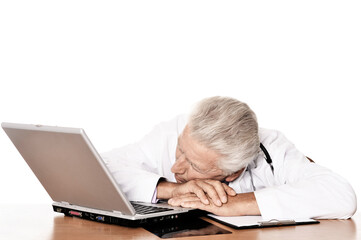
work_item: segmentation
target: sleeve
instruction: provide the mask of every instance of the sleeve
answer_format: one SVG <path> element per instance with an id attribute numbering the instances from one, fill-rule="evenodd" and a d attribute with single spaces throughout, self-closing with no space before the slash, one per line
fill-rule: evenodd
<path id="1" fill-rule="evenodd" d="M 305 218 L 328 219 L 346 219 L 351 217 L 356 211 L 356 199 L 355 192 L 347 181 L 335 173 L 315 163 L 311 163 L 303 154 L 296 149 L 294 145 L 287 140 L 281 133 L 277 133 L 277 137 L 268 142 L 268 147 L 272 157 L 275 170 L 274 174 L 276 185 L 262 189 L 255 192 L 255 196 L 262 215 L 264 219 L 281 218 Z"/>
<path id="2" fill-rule="evenodd" d="M 177 134 L 177 130 L 175 126 L 179 123 L 177 118 L 168 122 L 157 125 L 153 130 L 137 143 L 132 144 L 101 154 L 104 161 L 109 170 L 122 190 L 131 201 L 136 201 L 151 202 L 153 198 L 158 181 L 165 176 L 166 167 L 170 169 L 171 159 L 172 145 L 176 145 L 171 141 Z M 175 146 L 174 148 L 174 156 L 175 154 Z"/>
<path id="3" fill-rule="evenodd" d="M 146 154 L 142 149 L 142 144 L 148 141 L 145 137 L 140 143 L 131 144 L 121 148 L 114 149 L 109 152 L 101 154 L 103 159 L 111 173 L 122 190 L 131 201 L 141 201 L 148 202 L 152 199 L 157 183 L 162 176 L 158 174 L 156 170 L 157 166 Z"/>

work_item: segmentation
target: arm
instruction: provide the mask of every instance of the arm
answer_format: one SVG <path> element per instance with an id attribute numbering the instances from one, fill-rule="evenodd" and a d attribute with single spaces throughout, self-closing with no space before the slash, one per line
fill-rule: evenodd
<path id="1" fill-rule="evenodd" d="M 255 192 L 243 193 L 228 197 L 228 202 L 220 206 L 215 206 L 211 201 L 211 204 L 203 204 L 196 195 L 186 195 L 175 197 L 169 200 L 169 205 L 196 208 L 208 211 L 217 215 L 226 216 L 261 215 L 266 219 L 279 218 L 314 218 L 323 219 L 342 218 L 346 219 L 352 216 L 356 209 L 356 201 L 354 193 L 352 189 L 347 182 L 332 172 L 313 163 L 308 162 L 304 168 L 298 168 L 299 172 L 304 178 L 296 180 L 289 177 L 290 182 L 279 185 L 261 189 Z"/>
<path id="2" fill-rule="evenodd" d="M 352 188 L 346 180 L 329 170 L 313 163 L 306 162 L 306 163 L 298 165 L 298 175 L 300 178 L 296 180 L 289 177 L 290 180 L 281 185 L 265 188 L 255 192 L 256 198 L 263 216 L 267 218 L 306 218 L 329 219 L 346 219 L 352 216 L 356 210 L 356 197 Z"/>
<path id="3" fill-rule="evenodd" d="M 122 190 L 130 200 L 137 201 L 150 202 L 152 198 L 158 182 L 162 178 L 172 178 L 170 170 L 171 164 L 175 157 L 175 151 L 177 138 L 185 124 L 185 116 L 179 116 L 172 120 L 159 124 L 149 133 L 138 142 L 119 148 L 112 150 L 101 155 L 109 170 Z"/>
<path id="4" fill-rule="evenodd" d="M 143 152 L 139 151 L 139 146 L 136 144 L 132 144 L 101 155 L 104 160 L 108 169 L 123 192 L 125 193 L 129 200 L 134 201 L 150 202 L 154 193 L 157 183 L 162 176 L 155 171 L 151 169 L 152 163 L 147 160 L 147 156 Z"/>
<path id="5" fill-rule="evenodd" d="M 212 203 L 208 204 L 202 203 L 198 197 L 194 195 L 192 196 L 182 196 L 173 198 L 169 200 L 169 204 L 176 206 L 180 206 L 190 208 L 195 208 L 207 211 L 217 215 L 224 216 L 234 216 L 257 215 L 261 215 L 254 193 L 250 192 L 251 193 L 244 193 L 238 194 L 234 196 L 229 196 L 227 202 L 221 206 L 217 206 Z"/>
<path id="6" fill-rule="evenodd" d="M 228 197 L 237 195 L 235 191 L 227 185 L 216 180 L 208 179 L 194 179 L 196 180 L 191 180 L 185 183 L 174 183 L 168 182 L 164 180 L 160 181 L 157 186 L 157 199 L 173 199 L 177 198 L 181 199 L 185 197 L 194 196 L 198 198 L 201 203 L 206 205 L 213 204 L 219 207 L 228 202 Z M 177 202 L 178 206 L 181 205 Z"/>
<path id="7" fill-rule="evenodd" d="M 296 147 L 279 132 L 274 131 L 262 140 L 272 157 L 275 170 L 272 182 L 267 187 L 257 187 L 255 195 L 259 208 L 264 218 L 308 218 L 327 219 L 340 218 L 344 219 L 352 216 L 356 209 L 356 196 L 351 186 L 347 181 L 337 174 L 315 163 L 311 163 Z M 262 173 L 255 170 L 256 179 L 260 177 Z"/>

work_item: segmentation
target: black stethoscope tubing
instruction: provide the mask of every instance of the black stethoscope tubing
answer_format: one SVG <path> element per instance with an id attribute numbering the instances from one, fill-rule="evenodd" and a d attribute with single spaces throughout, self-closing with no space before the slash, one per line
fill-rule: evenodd
<path id="1" fill-rule="evenodd" d="M 274 174 L 274 169 L 272 161 L 272 159 L 269 154 L 267 150 L 262 143 L 260 143 L 260 147 L 263 152 L 265 155 L 265 159 L 270 166 L 273 174 Z"/>
<path id="2" fill-rule="evenodd" d="M 272 159 L 269 154 L 267 150 L 262 143 L 260 143 L 260 147 L 263 152 L 264 153 L 266 162 L 269 164 L 272 171 L 272 174 L 274 174 L 274 169 Z M 253 181 L 253 175 L 251 169 L 247 167 L 247 169 L 249 173 L 251 178 L 251 182 L 253 190 L 254 191 L 256 191 L 256 188 Z"/>

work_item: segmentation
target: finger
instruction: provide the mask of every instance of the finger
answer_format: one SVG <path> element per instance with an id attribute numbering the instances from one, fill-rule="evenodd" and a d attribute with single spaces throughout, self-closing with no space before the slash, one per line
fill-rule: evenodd
<path id="1" fill-rule="evenodd" d="M 185 208 L 190 208 L 203 210 L 216 215 L 223 216 L 235 216 L 239 215 L 236 213 L 235 215 L 235 210 L 231 207 L 227 207 L 227 204 L 223 205 L 221 206 L 223 207 L 219 207 L 212 204 L 208 205 L 206 205 L 202 204 L 199 200 L 197 201 L 187 201 L 182 203 L 181 206 Z"/>
<path id="2" fill-rule="evenodd" d="M 226 194 L 225 191 L 221 185 L 220 183 L 217 187 L 217 185 L 214 181 L 213 185 L 212 182 L 208 183 L 207 181 L 198 181 L 197 183 L 199 187 L 203 188 L 202 189 L 209 197 L 216 206 L 220 206 L 222 205 L 221 198 L 226 198 Z M 228 200 L 226 199 L 225 199 L 226 201 Z"/>
<path id="3" fill-rule="evenodd" d="M 223 187 L 227 193 L 227 194 L 231 196 L 235 196 L 236 194 L 236 193 L 233 188 L 229 187 L 227 184 L 223 183 L 222 182 Z"/>
<path id="4" fill-rule="evenodd" d="M 182 204 L 183 203 L 189 201 L 200 201 L 200 200 L 197 196 L 193 195 L 194 196 L 187 196 L 175 197 L 168 200 L 168 204 L 172 206 L 181 206 Z"/>
<path id="5" fill-rule="evenodd" d="M 203 210 L 207 211 L 209 206 L 211 205 L 207 205 L 201 204 L 203 203 L 198 200 L 194 201 L 185 201 L 181 203 L 181 206 L 186 208 L 190 208 Z"/>
<path id="6" fill-rule="evenodd" d="M 172 197 L 176 197 L 185 195 L 186 194 L 194 194 L 205 204 L 209 204 L 209 201 L 206 195 L 206 194 L 201 187 L 197 185 L 196 180 L 191 180 L 187 182 L 179 185 L 173 192 L 172 195 Z"/>
<path id="7" fill-rule="evenodd" d="M 222 203 L 226 203 L 227 201 L 227 194 L 228 194 L 225 187 L 225 186 L 229 187 L 228 186 L 224 184 L 219 181 L 206 181 L 209 183 L 213 186 L 216 191 L 217 194 L 222 202 Z"/>
<path id="8" fill-rule="evenodd" d="M 196 186 L 193 186 L 192 193 L 193 191 L 195 195 L 196 193 L 196 196 L 200 199 L 202 203 L 208 205 L 209 203 L 209 201 L 205 193 L 205 190 L 198 185 L 194 185 Z"/>

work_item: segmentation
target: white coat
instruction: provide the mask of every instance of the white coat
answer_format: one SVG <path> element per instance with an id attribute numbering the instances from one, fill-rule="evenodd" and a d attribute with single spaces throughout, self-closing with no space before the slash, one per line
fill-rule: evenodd
<path id="1" fill-rule="evenodd" d="M 356 212 L 356 196 L 350 184 L 342 177 L 316 163 L 312 163 L 288 141 L 282 133 L 274 130 L 260 129 L 259 134 L 260 140 L 267 150 L 272 158 L 274 169 L 273 174 L 270 166 L 266 161 L 262 150 L 256 161 L 250 164 L 245 172 L 238 178 L 229 184 L 237 193 L 254 192 L 261 214 L 265 219 L 280 218 L 290 218 L 345 219 L 350 217 Z M 186 115 L 181 115 L 170 121 L 159 124 L 139 142 L 115 149 L 109 152 L 101 154 L 106 164 L 120 186 L 130 200 L 150 202 L 160 178 L 164 178 L 169 181 L 177 182 L 170 170 L 176 159 L 175 155 L 178 136 L 181 134 L 186 124 Z"/>

